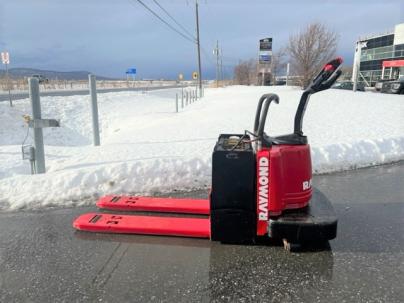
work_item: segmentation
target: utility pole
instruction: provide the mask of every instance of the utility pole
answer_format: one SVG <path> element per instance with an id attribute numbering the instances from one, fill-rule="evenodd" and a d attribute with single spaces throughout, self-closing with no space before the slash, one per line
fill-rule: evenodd
<path id="1" fill-rule="evenodd" d="M 224 78 L 223 77 L 223 52 L 221 47 L 220 49 L 220 78 L 222 82 L 222 86 L 224 85 L 223 82 Z"/>
<path id="2" fill-rule="evenodd" d="M 214 50 L 214 55 L 216 55 L 216 87 L 219 87 L 219 48 L 218 39 L 217 41 L 216 48 Z"/>
<path id="3" fill-rule="evenodd" d="M 197 37 L 197 41 L 198 59 L 198 63 L 199 81 L 199 92 L 201 98 L 202 96 L 202 81 L 201 64 L 200 45 L 199 27 L 199 23 L 198 6 L 198 0 L 196 0 L 196 23 Z"/>

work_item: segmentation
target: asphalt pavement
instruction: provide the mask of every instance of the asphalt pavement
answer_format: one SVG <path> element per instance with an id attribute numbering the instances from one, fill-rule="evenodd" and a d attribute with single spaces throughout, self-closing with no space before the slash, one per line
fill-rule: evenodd
<path id="1" fill-rule="evenodd" d="M 329 247 L 307 249 L 298 253 L 287 253 L 279 243 L 250 246 L 220 244 L 201 239 L 147 236 L 100 234 L 75 231 L 71 226 L 73 219 L 80 214 L 96 210 L 96 207 L 57 208 L 38 211 L 23 211 L 0 214 L 0 302 L 404 302 L 404 162 L 396 164 L 327 175 L 315 176 L 314 183 L 332 202 L 339 218 L 337 238 L 329 243 Z M 207 191 L 197 191 L 187 195 L 197 197 L 206 197 Z"/>
<path id="2" fill-rule="evenodd" d="M 99 88 L 97 89 L 97 93 L 121 92 L 124 91 L 149 91 L 162 89 L 177 88 L 181 87 L 177 85 L 171 85 L 169 86 L 158 86 L 126 88 L 111 88 L 107 89 Z M 61 96 L 84 95 L 89 95 L 89 89 L 76 89 L 74 90 L 63 90 L 49 91 L 43 90 L 39 93 L 41 97 L 50 96 Z M 11 98 L 14 102 L 14 100 L 25 99 L 29 97 L 29 92 L 11 92 Z M 5 101 L 9 101 L 9 97 L 8 93 L 2 93 L 0 96 L 0 102 Z"/>

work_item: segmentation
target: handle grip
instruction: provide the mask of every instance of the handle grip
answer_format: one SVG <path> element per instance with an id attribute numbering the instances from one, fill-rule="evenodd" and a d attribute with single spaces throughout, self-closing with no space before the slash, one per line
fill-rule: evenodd
<path id="1" fill-rule="evenodd" d="M 335 82 L 341 74 L 340 68 L 343 61 L 342 57 L 338 57 L 332 60 L 325 64 L 323 68 L 319 73 L 313 80 L 311 84 L 305 90 L 311 92 L 309 93 L 314 93 L 330 88 Z"/>
<path id="2" fill-rule="evenodd" d="M 270 103 L 273 101 L 278 104 L 279 104 L 279 96 L 275 94 L 264 94 L 260 99 L 258 103 L 257 110 L 254 123 L 254 134 L 258 137 L 262 137 L 265 125 L 267 115 Z"/>
<path id="3" fill-rule="evenodd" d="M 295 115 L 294 126 L 294 132 L 295 134 L 303 136 L 302 126 L 303 120 L 307 104 L 309 100 L 311 94 L 330 88 L 335 82 L 342 73 L 340 69 L 341 65 L 343 61 L 341 57 L 335 59 L 328 62 L 305 90 L 302 95 Z"/>

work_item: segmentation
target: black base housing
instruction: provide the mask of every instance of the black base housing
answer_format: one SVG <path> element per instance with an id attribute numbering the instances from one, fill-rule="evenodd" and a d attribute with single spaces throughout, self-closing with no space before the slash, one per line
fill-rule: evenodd
<path id="1" fill-rule="evenodd" d="M 223 243 L 252 243 L 256 236 L 256 232 L 254 227 L 256 226 L 256 215 L 254 212 L 248 211 L 229 209 L 218 210 L 212 211 L 210 218 L 211 224 L 211 240 L 216 241 L 220 241 Z"/>
<path id="2" fill-rule="evenodd" d="M 211 220 L 211 239 L 218 241 L 230 243 L 241 243 L 250 242 L 255 239 L 256 231 L 256 208 L 255 185 L 256 173 L 255 156 L 248 135 L 242 143 L 238 140 L 244 135 L 240 134 L 221 134 L 215 146 L 212 157 L 212 189 L 210 198 Z"/>
<path id="3" fill-rule="evenodd" d="M 314 190 L 312 199 L 310 200 L 309 205 L 305 208 L 297 210 L 290 210 L 286 211 L 280 216 L 276 218 L 270 219 L 268 229 L 268 235 L 272 238 L 285 239 L 292 243 L 318 242 L 327 241 L 335 238 L 337 233 L 337 217 L 330 201 L 318 190 Z"/>

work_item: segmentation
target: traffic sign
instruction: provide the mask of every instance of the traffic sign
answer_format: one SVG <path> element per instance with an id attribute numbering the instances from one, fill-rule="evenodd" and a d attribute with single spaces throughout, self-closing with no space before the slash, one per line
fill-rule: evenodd
<path id="1" fill-rule="evenodd" d="M 197 80 L 198 78 L 198 71 L 197 73 L 196 71 L 192 73 L 192 76 L 193 80 Z"/>
<path id="2" fill-rule="evenodd" d="M 129 68 L 128 70 L 127 68 L 126 74 L 136 74 L 136 68 Z"/>
<path id="3" fill-rule="evenodd" d="M 2 63 L 5 64 L 10 64 L 9 55 L 9 53 L 7 52 L 1 52 Z"/>

